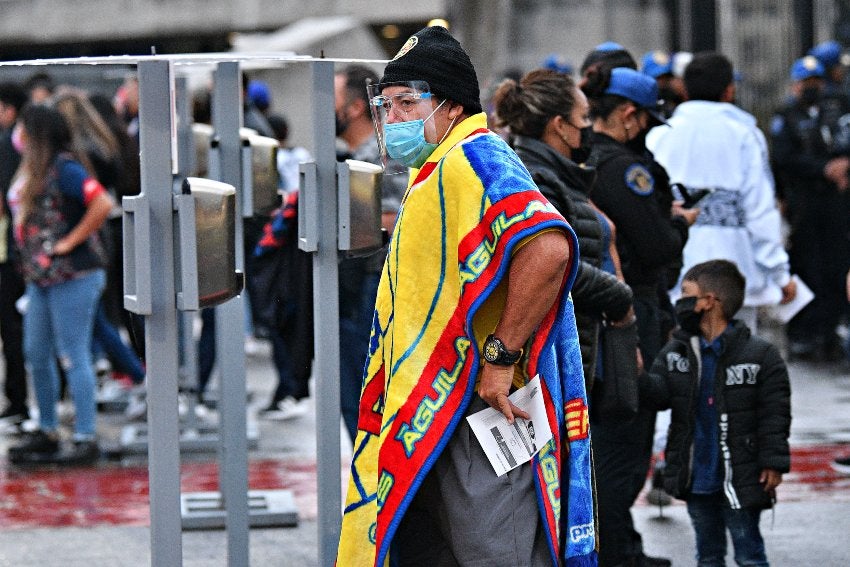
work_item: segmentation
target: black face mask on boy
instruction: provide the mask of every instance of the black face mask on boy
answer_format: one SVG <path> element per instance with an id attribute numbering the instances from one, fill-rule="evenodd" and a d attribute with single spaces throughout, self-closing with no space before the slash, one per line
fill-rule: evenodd
<path id="1" fill-rule="evenodd" d="M 695 295 L 690 297 L 682 297 L 676 302 L 675 307 L 676 318 L 681 329 L 690 334 L 695 335 L 701 334 L 700 325 L 703 313 L 695 311 L 696 303 L 698 299 Z"/>

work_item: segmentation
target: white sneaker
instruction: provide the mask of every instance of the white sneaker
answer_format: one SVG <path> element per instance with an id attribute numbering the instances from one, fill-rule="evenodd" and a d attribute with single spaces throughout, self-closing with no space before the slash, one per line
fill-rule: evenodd
<path id="1" fill-rule="evenodd" d="M 133 387 L 130 391 L 128 400 L 124 413 L 125 418 L 131 421 L 135 421 L 139 420 L 144 421 L 147 415 L 146 390 L 144 385 L 140 385 Z"/>
<path id="2" fill-rule="evenodd" d="M 261 417 L 274 420 L 285 420 L 294 419 L 306 415 L 309 410 L 308 404 L 309 402 L 307 398 L 296 400 L 293 397 L 289 396 L 278 402 L 276 410 L 265 411 L 261 413 Z"/>
<path id="3" fill-rule="evenodd" d="M 97 391 L 96 396 L 97 403 L 101 404 L 120 403 L 126 403 L 130 395 L 130 389 L 127 385 L 117 380 L 109 379 L 104 381 Z"/>
<path id="4" fill-rule="evenodd" d="M 111 364 L 108 359 L 104 358 L 98 358 L 94 364 L 94 368 L 96 375 L 97 379 L 103 380 L 107 379 L 110 372 L 111 372 L 112 368 Z"/>
<path id="5" fill-rule="evenodd" d="M 258 339 L 252 336 L 247 336 L 244 343 L 245 354 L 250 357 L 263 357 L 270 356 L 271 352 L 271 349 L 269 341 Z"/>

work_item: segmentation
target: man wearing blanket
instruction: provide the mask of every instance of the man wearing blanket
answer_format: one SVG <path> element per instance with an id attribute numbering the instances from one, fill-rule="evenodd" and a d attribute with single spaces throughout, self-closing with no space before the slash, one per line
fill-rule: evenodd
<path id="1" fill-rule="evenodd" d="M 411 167 L 410 179 L 388 249 L 376 300 L 337 566 L 479 566 L 596 565 L 590 450 L 586 400 L 572 301 L 569 296 L 579 252 L 573 230 L 540 193 L 515 153 L 487 127 L 474 68 L 460 44 L 443 27 L 427 27 L 411 37 L 387 67 L 379 84 L 368 87 L 382 153 Z M 551 438 L 530 461 L 498 477 L 465 419 L 490 405 L 511 422 L 529 416 L 509 401 L 508 395 L 539 374 Z"/>

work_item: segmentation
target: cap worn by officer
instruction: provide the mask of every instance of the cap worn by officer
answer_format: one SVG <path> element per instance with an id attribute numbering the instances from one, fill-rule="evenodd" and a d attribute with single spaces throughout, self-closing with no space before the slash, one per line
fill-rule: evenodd
<path id="1" fill-rule="evenodd" d="M 463 106 L 465 114 L 474 114 L 482 112 L 478 79 L 470 59 L 459 43 L 445 28 L 438 26 L 424 28 L 409 38 L 399 52 L 387 65 L 380 83 L 396 83 L 414 81 L 424 81 L 428 83 L 431 92 L 439 98 L 450 100 Z"/>
<path id="2" fill-rule="evenodd" d="M 812 77 L 821 78 L 825 77 L 825 70 L 824 66 L 818 59 L 810 54 L 795 61 L 791 67 L 790 76 L 793 81 L 801 81 Z"/>
<path id="3" fill-rule="evenodd" d="M 842 50 L 841 46 L 837 41 L 829 40 L 818 44 L 809 50 L 808 55 L 815 57 L 827 69 L 831 68 L 839 64 Z"/>
<path id="4" fill-rule="evenodd" d="M 543 68 L 552 70 L 561 73 L 571 75 L 574 70 L 572 64 L 559 55 L 553 53 L 547 56 L 543 61 L 541 65 Z"/>
<path id="5" fill-rule="evenodd" d="M 656 81 L 647 75 L 629 68 L 616 68 L 611 71 L 609 84 L 604 94 L 616 95 L 626 98 L 645 110 L 662 124 L 667 124 L 666 120 L 661 112 L 658 97 L 658 89 Z"/>
<path id="6" fill-rule="evenodd" d="M 671 56 L 665 52 L 656 50 L 648 52 L 643 56 L 642 60 L 641 71 L 655 80 L 664 75 L 673 75 L 673 62 Z"/>

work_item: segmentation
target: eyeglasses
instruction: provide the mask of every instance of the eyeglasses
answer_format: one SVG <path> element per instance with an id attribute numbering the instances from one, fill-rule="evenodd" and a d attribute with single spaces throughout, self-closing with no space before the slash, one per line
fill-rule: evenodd
<path id="1" fill-rule="evenodd" d="M 389 96 L 381 95 L 373 96 L 370 102 L 373 106 L 385 108 L 386 112 L 397 111 L 408 113 L 414 110 L 421 100 L 426 100 L 431 98 L 431 93 L 427 92 L 421 93 L 400 93 Z"/>

